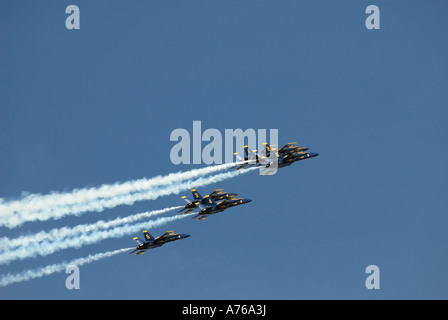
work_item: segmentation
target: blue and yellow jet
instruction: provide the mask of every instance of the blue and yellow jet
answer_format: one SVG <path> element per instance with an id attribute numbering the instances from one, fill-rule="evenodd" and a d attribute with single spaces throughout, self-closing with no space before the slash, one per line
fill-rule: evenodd
<path id="1" fill-rule="evenodd" d="M 182 200 L 183 198 L 187 203 L 184 208 L 179 211 L 179 213 L 185 210 L 184 214 L 187 214 L 191 212 L 195 209 L 198 208 L 198 204 L 206 204 L 206 198 L 201 196 L 196 189 L 191 189 L 192 194 L 194 200 L 193 201 L 189 199 L 185 196 L 182 196 Z M 224 189 L 218 189 L 207 195 L 215 201 L 219 201 L 221 200 L 233 198 L 237 196 L 239 194 L 233 193 L 223 192 Z"/>
<path id="2" fill-rule="evenodd" d="M 181 234 L 177 233 L 173 230 L 165 232 L 162 236 L 155 238 L 145 230 L 143 232 L 145 242 L 141 241 L 137 236 L 132 239 L 136 240 L 139 244 L 134 251 L 130 252 L 129 254 L 139 251 L 134 255 L 138 255 L 142 254 L 147 250 L 159 247 L 169 242 L 187 238 L 191 235 L 185 234 Z"/>
<path id="3" fill-rule="evenodd" d="M 198 207 L 202 209 L 192 219 L 198 220 L 202 220 L 206 219 L 209 215 L 221 212 L 231 207 L 232 207 L 248 203 L 252 201 L 251 199 L 245 199 L 233 197 L 226 199 L 223 201 L 218 203 L 213 200 L 209 195 L 204 197 L 206 203 L 205 207 L 198 203 Z"/>

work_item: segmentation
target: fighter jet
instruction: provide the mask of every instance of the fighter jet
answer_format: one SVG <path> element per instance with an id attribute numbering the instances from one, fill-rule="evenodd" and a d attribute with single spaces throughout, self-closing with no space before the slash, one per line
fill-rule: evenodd
<path id="1" fill-rule="evenodd" d="M 191 212 L 195 209 L 197 208 L 199 203 L 204 204 L 206 204 L 206 199 L 201 196 L 196 189 L 192 189 L 191 191 L 194 199 L 193 201 L 189 199 L 186 196 L 182 196 L 182 200 L 183 198 L 187 203 L 184 208 L 179 211 L 179 213 L 185 210 L 184 214 L 187 214 Z M 234 193 L 223 192 L 223 189 L 218 189 L 216 190 L 215 190 L 211 193 L 209 195 L 213 200 L 217 201 L 235 197 L 238 195 Z"/>
<path id="2" fill-rule="evenodd" d="M 185 234 L 181 234 L 177 233 L 173 230 L 165 232 L 162 236 L 155 238 L 150 234 L 145 229 L 143 232 L 145 242 L 141 241 L 138 237 L 134 237 L 133 240 L 136 240 L 139 244 L 134 251 L 130 252 L 129 254 L 139 251 L 134 255 L 138 255 L 142 254 L 147 250 L 159 247 L 169 242 L 175 241 L 181 239 L 187 238 L 191 235 Z"/>
<path id="3" fill-rule="evenodd" d="M 231 207 L 232 207 L 248 203 L 252 201 L 251 199 L 246 199 L 238 198 L 234 197 L 226 199 L 224 201 L 217 203 L 208 195 L 203 198 L 206 200 L 206 205 L 205 207 L 198 203 L 198 205 L 201 209 L 196 216 L 191 219 L 199 220 L 203 220 L 209 216 L 209 215 L 218 213 L 223 211 Z"/>
<path id="4" fill-rule="evenodd" d="M 208 196 L 215 201 L 219 201 L 221 200 L 233 198 L 239 195 L 235 193 L 223 192 L 224 189 L 217 189 L 208 195 Z M 195 200 L 195 201 L 199 201 L 202 205 L 207 203 L 207 199 L 206 199 L 199 194 L 196 189 L 191 189 L 192 193 Z"/>

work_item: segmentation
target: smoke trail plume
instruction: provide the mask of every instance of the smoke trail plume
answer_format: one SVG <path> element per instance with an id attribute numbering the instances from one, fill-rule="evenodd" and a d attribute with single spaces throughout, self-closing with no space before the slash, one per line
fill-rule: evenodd
<path id="1" fill-rule="evenodd" d="M 160 218 L 135 224 L 127 224 L 123 226 L 101 231 L 96 231 L 80 234 L 79 236 L 60 239 L 53 241 L 45 241 L 38 243 L 33 243 L 26 246 L 22 246 L 14 250 L 6 251 L 0 254 L 0 264 L 4 264 L 17 259 L 23 260 L 23 259 L 32 257 L 49 255 L 61 250 L 71 248 L 79 248 L 85 245 L 93 244 L 106 239 L 113 238 L 119 238 L 125 235 L 137 232 L 143 229 L 155 228 L 176 220 L 182 219 L 197 213 L 191 213 L 189 214 L 182 214 L 174 216 Z"/>
<path id="2" fill-rule="evenodd" d="M 122 217 L 107 221 L 100 220 L 91 224 L 82 224 L 71 228 L 69 227 L 55 228 L 49 231 L 41 231 L 37 233 L 29 235 L 23 235 L 19 237 L 11 239 L 7 237 L 0 238 L 0 251 L 8 251 L 23 246 L 27 246 L 31 244 L 46 241 L 59 241 L 64 238 L 69 237 L 74 237 L 84 233 L 92 232 L 131 223 L 165 213 L 178 209 L 183 208 L 183 206 L 178 206 L 176 207 L 172 207 L 136 214 L 126 217 L 120 218 Z"/>
<path id="3" fill-rule="evenodd" d="M 41 277 L 52 274 L 56 272 L 61 272 L 65 270 L 68 265 L 73 265 L 80 266 L 121 253 L 128 251 L 135 248 L 125 248 L 117 250 L 105 252 L 87 256 L 87 257 L 75 259 L 69 262 L 62 262 L 57 264 L 49 265 L 35 269 L 26 270 L 20 273 L 14 274 L 10 273 L 1 276 L 0 281 L 0 286 L 3 287 L 15 283 L 29 280 Z"/>
<path id="4" fill-rule="evenodd" d="M 85 212 L 92 211 L 98 212 L 121 205 L 132 205 L 137 201 L 148 200 L 152 200 L 164 195 L 181 192 L 190 186 L 194 183 L 200 186 L 198 183 L 207 183 L 197 177 L 205 176 L 220 171 L 228 169 L 239 163 L 230 163 L 192 170 L 185 172 L 172 173 L 166 176 L 160 176 L 150 179 L 142 179 L 108 185 L 92 188 L 76 189 L 68 193 L 58 193 L 54 192 L 48 195 L 34 194 L 26 196 L 22 199 L 8 202 L 0 198 L 0 226 L 5 226 L 9 228 L 14 228 L 28 221 L 44 221 L 50 219 L 59 219 L 68 215 L 78 215 Z M 215 181 L 220 181 L 240 174 L 251 170 L 250 169 L 242 170 L 224 173 Z M 193 181 L 194 177 L 199 179 Z"/>

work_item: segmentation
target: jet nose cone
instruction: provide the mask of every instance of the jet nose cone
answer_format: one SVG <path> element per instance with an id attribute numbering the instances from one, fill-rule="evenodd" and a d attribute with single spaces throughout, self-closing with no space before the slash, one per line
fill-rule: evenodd
<path id="1" fill-rule="evenodd" d="M 187 238 L 191 236 L 188 234 L 182 234 L 182 235 L 183 238 Z"/>
<path id="2" fill-rule="evenodd" d="M 245 201 L 243 202 L 248 203 L 253 201 L 250 199 L 245 199 Z"/>

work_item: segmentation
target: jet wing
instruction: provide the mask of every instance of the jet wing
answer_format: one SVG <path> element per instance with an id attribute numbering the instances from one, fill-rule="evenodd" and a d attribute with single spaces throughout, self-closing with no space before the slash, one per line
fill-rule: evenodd
<path id="1" fill-rule="evenodd" d="M 307 153 L 307 152 L 299 150 L 296 150 L 290 154 L 293 156 L 297 156 L 306 155 Z"/>
<path id="2" fill-rule="evenodd" d="M 137 251 L 139 252 L 135 253 L 135 255 L 139 255 L 143 254 L 146 250 L 147 249 L 136 249 L 132 251 L 128 254 L 132 254 Z"/>
<path id="3" fill-rule="evenodd" d="M 259 174 L 262 175 L 272 175 L 276 173 L 278 169 L 278 164 L 279 160 L 278 156 L 274 156 L 272 153 L 270 157 L 263 157 L 260 161 L 261 165 L 262 163 L 262 168 L 260 168 Z"/>
<path id="4" fill-rule="evenodd" d="M 288 143 L 280 149 L 278 151 L 281 153 L 290 148 L 296 144 L 298 143 L 296 142 L 290 142 L 292 143 Z"/>
<path id="5" fill-rule="evenodd" d="M 179 213 L 188 214 L 195 210 L 195 208 L 189 208 L 191 209 L 184 208 L 181 210 L 177 212 Z M 185 210 L 187 211 L 184 211 Z M 182 212 L 183 211 L 185 212 Z"/>
<path id="6" fill-rule="evenodd" d="M 277 171 L 278 169 L 274 167 L 272 169 L 271 167 L 267 168 L 266 167 L 261 169 L 260 170 L 259 175 L 274 175 Z"/>
<path id="7" fill-rule="evenodd" d="M 258 159 L 260 167 L 261 166 L 267 166 L 274 162 L 273 161 L 277 160 L 275 159 L 277 158 L 272 156 L 270 157 L 262 156 L 264 157 L 259 157 Z M 275 160 L 272 160 L 273 159 Z"/>
<path id="8" fill-rule="evenodd" d="M 236 163 L 235 164 L 239 166 L 234 170 L 238 170 L 246 168 L 248 166 L 250 166 L 249 161 L 249 160 L 245 161 L 244 161 Z"/>
<path id="9" fill-rule="evenodd" d="M 193 219 L 198 221 L 206 219 L 207 215 L 201 214 L 199 214 L 195 216 L 191 219 Z"/>
<path id="10" fill-rule="evenodd" d="M 250 161 L 251 160 L 245 160 L 238 155 L 238 153 L 234 153 L 238 160 L 239 161 L 235 162 L 235 166 L 238 166 L 235 169 L 235 170 L 239 170 L 244 168 L 248 166 Z"/>
<path id="11" fill-rule="evenodd" d="M 178 211 L 178 213 L 183 212 L 185 214 L 187 214 L 191 212 L 195 209 L 195 207 L 191 208 L 188 207 L 192 205 L 197 205 L 198 201 L 192 201 L 185 196 L 182 196 L 182 199 L 188 204 L 185 207 Z M 186 210 L 185 211 L 185 212 L 182 211 Z"/>
<path id="12" fill-rule="evenodd" d="M 217 189 L 215 190 L 211 193 L 209 195 L 210 197 L 214 196 L 218 194 L 222 194 L 224 192 L 221 192 L 225 189 Z"/>
<path id="13" fill-rule="evenodd" d="M 173 230 L 169 230 L 171 231 L 166 231 L 163 235 L 157 238 L 156 240 L 163 240 L 168 236 L 172 235 L 176 235 L 175 231 Z"/>
<path id="14" fill-rule="evenodd" d="M 230 199 L 226 199 L 218 203 L 218 206 L 222 206 L 227 204 L 228 203 Z M 233 196 L 231 200 L 236 200 L 235 196 L 234 198 Z"/>

